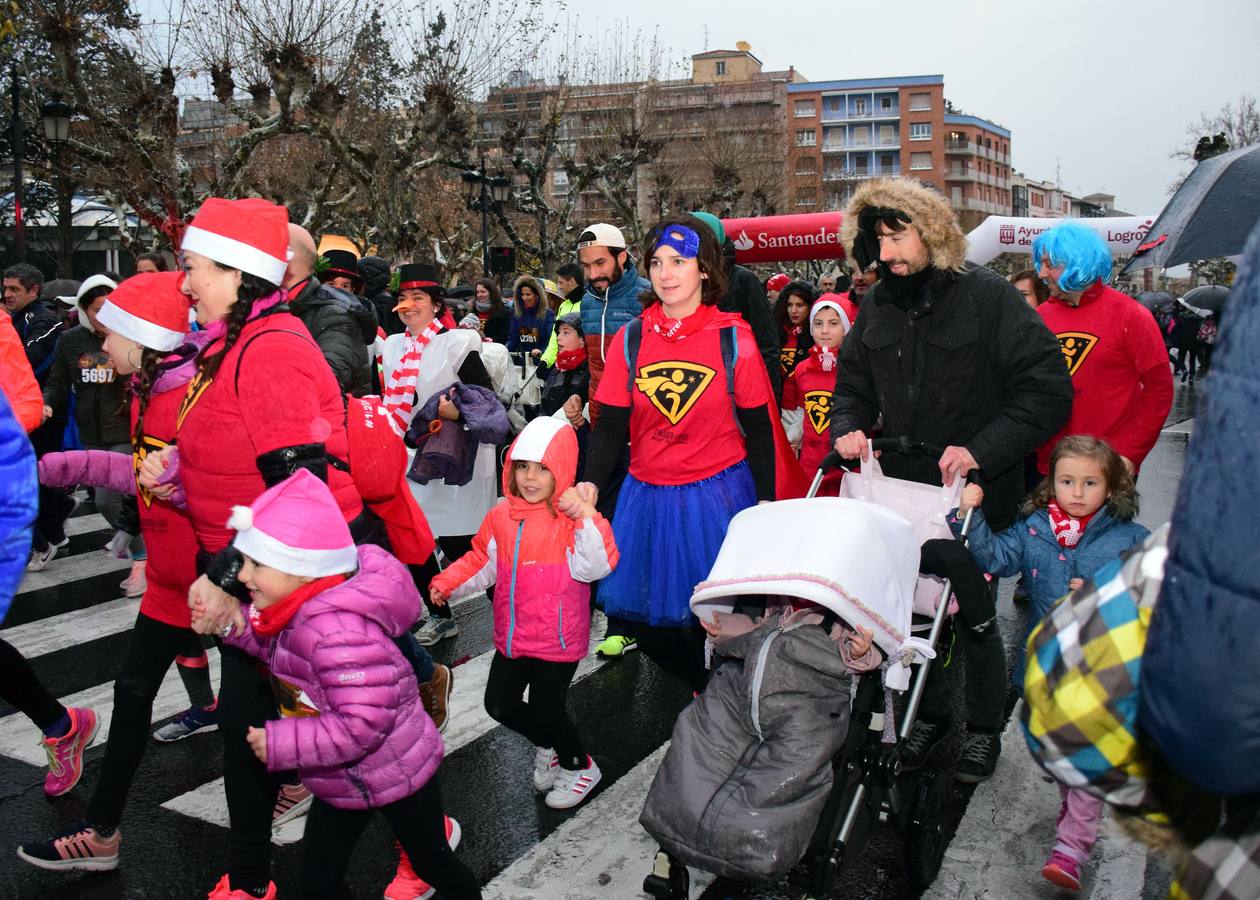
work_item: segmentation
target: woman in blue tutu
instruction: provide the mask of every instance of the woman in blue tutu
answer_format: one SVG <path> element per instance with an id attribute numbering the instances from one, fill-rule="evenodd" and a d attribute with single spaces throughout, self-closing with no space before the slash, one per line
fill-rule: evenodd
<path id="1" fill-rule="evenodd" d="M 695 585 L 707 577 L 733 515 L 748 506 L 775 499 L 775 445 L 770 416 L 776 404 L 751 328 L 737 315 L 718 311 L 717 304 L 727 290 L 720 250 L 710 229 L 690 215 L 667 218 L 650 231 L 643 247 L 653 288 L 643 296 L 644 313 L 616 333 L 596 396 L 601 409 L 591 440 L 585 479 L 597 487 L 603 487 L 629 437 L 630 469 L 619 495 L 612 526 L 624 563 L 599 585 L 598 599 L 606 614 L 636 623 L 639 645 L 652 660 L 699 692 L 705 684 L 704 634 L 690 611 L 689 600 Z"/>

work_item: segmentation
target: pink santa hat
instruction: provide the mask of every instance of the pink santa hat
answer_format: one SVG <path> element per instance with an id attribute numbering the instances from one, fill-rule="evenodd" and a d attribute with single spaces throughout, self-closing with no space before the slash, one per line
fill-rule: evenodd
<path id="1" fill-rule="evenodd" d="M 358 554 L 346 522 L 329 488 L 307 469 L 301 469 L 284 481 L 270 488 L 258 497 L 250 507 L 234 506 L 227 526 L 236 531 L 233 546 L 256 562 L 295 576 L 315 578 L 351 572 L 358 567 Z"/>

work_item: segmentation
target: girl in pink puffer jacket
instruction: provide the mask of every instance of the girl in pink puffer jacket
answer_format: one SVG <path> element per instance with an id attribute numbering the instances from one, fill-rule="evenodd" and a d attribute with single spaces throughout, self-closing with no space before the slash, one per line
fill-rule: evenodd
<path id="1" fill-rule="evenodd" d="M 302 890 L 307 896 L 335 896 L 342 887 L 350 854 L 373 809 L 381 810 L 418 875 L 447 898 L 480 897 L 477 879 L 452 853 L 436 773 L 444 751 L 438 731 L 421 705 L 414 671 L 393 642 L 420 616 L 420 598 L 405 566 L 377 546 L 356 547 L 330 488 L 305 469 L 264 492 L 250 507 L 234 507 L 229 526 L 237 532 L 232 545 L 246 557 L 239 576 L 252 598 L 223 638 L 267 663 L 282 718 L 248 730 L 247 741 L 270 772 L 295 769 L 314 796 L 303 839 Z"/>
<path id="2" fill-rule="evenodd" d="M 573 486 L 579 450 L 573 426 L 554 418 L 539 418 L 528 423 L 509 450 L 503 468 L 504 499 L 487 514 L 468 552 L 432 580 L 430 588 L 433 602 L 474 594 L 497 582 L 493 605 L 496 652 L 490 668 L 485 695 L 486 711 L 495 719 L 529 739 L 536 747 L 533 782 L 552 809 L 570 809 L 584 800 L 601 780 L 600 768 L 584 750 L 577 730 L 566 712 L 567 692 L 580 660 L 587 654 L 590 635 L 590 583 L 608 575 L 619 561 L 611 526 Z M 522 700 L 528 687 L 529 702 Z"/>

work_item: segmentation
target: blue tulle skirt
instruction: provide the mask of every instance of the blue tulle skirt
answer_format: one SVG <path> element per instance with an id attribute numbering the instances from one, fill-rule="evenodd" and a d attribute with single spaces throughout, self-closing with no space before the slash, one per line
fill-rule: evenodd
<path id="1" fill-rule="evenodd" d="M 612 525 L 621 560 L 612 574 L 600 582 L 597 599 L 607 615 L 657 626 L 676 626 L 694 622 L 688 603 L 696 585 L 707 578 L 724 539 L 729 522 L 736 513 L 757 503 L 754 483 L 746 462 L 741 462 L 704 480 L 680 486 L 649 485 L 628 474 L 621 488 Z"/>

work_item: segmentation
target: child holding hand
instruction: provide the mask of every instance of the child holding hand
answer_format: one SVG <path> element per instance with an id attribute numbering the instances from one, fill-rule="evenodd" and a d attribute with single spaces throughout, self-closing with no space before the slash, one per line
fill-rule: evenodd
<path id="1" fill-rule="evenodd" d="M 1011 576 L 1022 572 L 1031 603 L 1026 637 L 1060 597 L 1079 588 L 1103 566 L 1148 537 L 1148 530 L 1133 520 L 1138 506 L 1134 480 L 1120 456 L 1105 442 L 1085 435 L 1070 435 L 1059 441 L 1049 459 L 1049 474 L 1034 491 L 1014 525 L 996 535 L 990 531 L 980 510 L 984 490 L 973 484 L 964 488 L 957 514 L 951 518 L 951 527 L 958 531 L 968 509 L 973 511 L 968 545 L 981 567 L 995 576 Z M 1060 887 L 1080 890 L 1080 871 L 1096 840 L 1103 802 L 1081 790 L 1060 786 L 1062 803 L 1057 825 L 1057 841 L 1041 875 Z M 1017 687 L 1023 686 L 1023 652 L 1013 670 Z"/>
<path id="2" fill-rule="evenodd" d="M 534 785 L 552 809 L 570 809 L 583 801 L 601 780 L 600 768 L 585 751 L 578 731 L 566 712 L 567 692 L 580 660 L 587 655 L 590 629 L 590 583 L 610 574 L 619 559 L 610 524 L 594 509 L 591 497 L 573 487 L 578 451 L 574 428 L 552 417 L 531 420 L 509 449 L 503 470 L 504 499 L 487 514 L 469 552 L 433 579 L 430 590 L 434 603 L 479 593 L 491 584 L 499 584 L 493 598 L 495 647 L 485 694 L 485 708 L 494 719 L 529 739 L 536 747 L 533 774 Z M 522 698 L 528 688 L 528 704 Z"/>
<path id="3" fill-rule="evenodd" d="M 436 772 L 443 755 L 442 738 L 421 704 L 414 670 L 393 641 L 419 617 L 420 598 L 405 566 L 376 545 L 356 547 L 330 488 L 304 468 L 263 493 L 250 507 L 234 507 L 229 526 L 237 532 L 232 545 L 245 556 L 239 577 L 251 597 L 223 639 L 267 663 L 282 717 L 248 729 L 246 741 L 271 773 L 295 769 L 314 797 L 304 832 L 301 884 L 304 897 L 351 897 L 343 882 L 351 853 L 375 809 L 384 814 L 404 852 L 403 865 L 427 882 L 412 897 L 434 888 L 445 898 L 480 898 L 476 877 L 456 858 L 449 844 L 455 823 L 444 816 Z"/>

